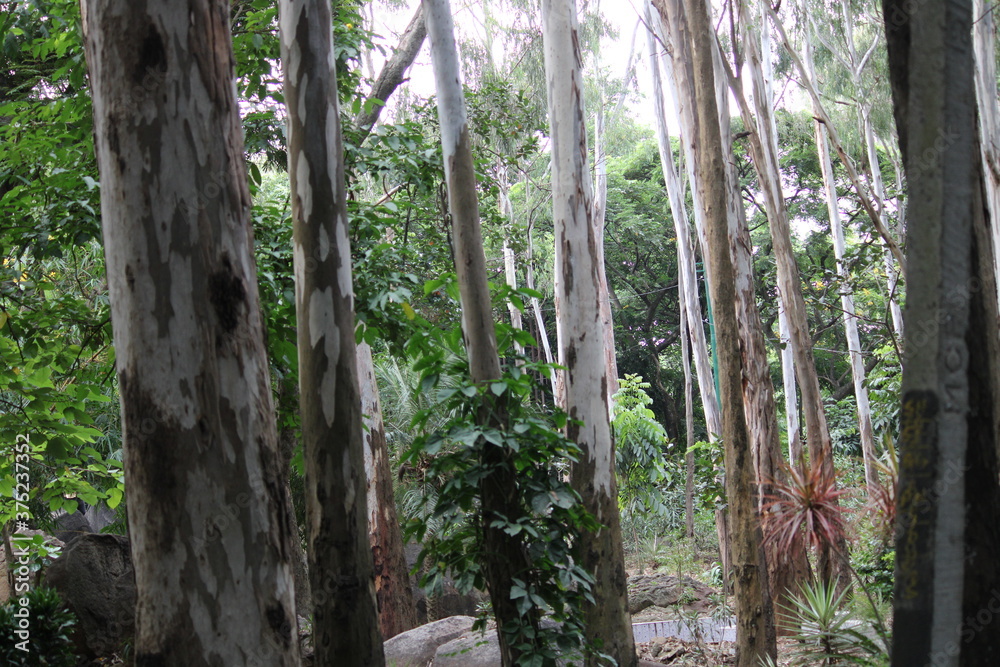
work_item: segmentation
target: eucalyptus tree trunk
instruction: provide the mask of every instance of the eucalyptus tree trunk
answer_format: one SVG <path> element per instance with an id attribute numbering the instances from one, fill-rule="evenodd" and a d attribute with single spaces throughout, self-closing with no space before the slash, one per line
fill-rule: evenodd
<path id="1" fill-rule="evenodd" d="M 604 147 L 605 123 L 603 95 L 596 113 L 594 158 L 596 191 L 593 201 L 593 209 L 591 221 L 598 257 L 599 301 L 601 322 L 604 336 L 604 355 L 608 382 L 606 389 L 610 420 L 613 413 L 613 398 L 619 389 L 618 372 L 614 331 L 608 280 L 605 266 L 604 235 L 607 198 L 607 160 Z"/>
<path id="2" fill-rule="evenodd" d="M 419 5 L 410 21 L 400 37 L 399 44 L 387 61 L 373 84 L 371 91 L 356 119 L 356 126 L 366 136 L 377 122 L 386 102 L 399 85 L 403 83 L 405 74 L 416 58 L 426 38 L 427 32 L 423 6 Z"/>
<path id="3" fill-rule="evenodd" d="M 531 297 L 531 304 L 540 338 L 546 363 L 553 364 L 554 360 L 542 313 L 541 305 L 538 297 Z M 529 221 L 527 232 L 527 262 L 526 281 L 528 289 L 535 290 L 534 269 L 534 260 L 532 227 Z M 553 392 L 555 392 L 556 380 L 554 369 L 550 374 L 550 381 Z"/>
<path id="4" fill-rule="evenodd" d="M 616 490 L 614 441 L 608 417 L 607 389 L 609 380 L 603 354 L 605 345 L 600 314 L 600 254 L 592 223 L 592 205 L 583 103 L 583 87 L 575 2 L 571 0 L 543 0 L 541 5 L 546 74 L 551 132 L 553 217 L 555 228 L 555 271 L 558 349 L 561 363 L 566 367 L 564 407 L 569 416 L 568 435 L 582 450 L 580 461 L 572 465 L 571 480 L 587 508 L 602 526 L 597 532 L 581 535 L 578 547 L 580 562 L 594 576 L 594 603 L 585 607 L 585 627 L 588 638 L 622 667 L 633 667 L 637 662 L 626 596 L 626 577 Z M 587 665 L 597 665 L 597 657 L 589 654 Z"/>
<path id="5" fill-rule="evenodd" d="M 774 482 L 783 480 L 783 457 L 781 452 L 773 387 L 755 294 L 750 239 L 733 162 L 727 159 L 725 167 L 726 209 L 737 299 L 736 308 L 743 375 L 743 410 L 751 445 L 753 465 L 758 486 L 757 509 L 761 511 Z M 698 126 L 700 119 L 695 113 L 694 82 L 688 25 L 681 0 L 654 0 L 662 21 L 650 21 L 654 30 L 663 27 L 661 39 L 669 45 L 672 67 L 666 67 L 682 126 L 681 137 L 691 182 L 696 185 L 694 195 L 697 202 L 704 188 L 699 183 L 705 176 L 696 169 Z M 805 549 L 797 549 L 793 554 L 779 554 L 769 548 L 766 559 L 772 588 L 781 595 L 788 589 L 797 589 L 796 583 L 807 573 Z M 731 154 L 730 125 L 726 95 L 717 96 L 719 129 L 725 155 Z M 695 219 L 704 252 L 705 242 L 703 204 L 695 208 Z M 713 55 L 713 69 L 722 67 L 721 59 Z M 711 265 L 706 272 L 711 281 Z"/>
<path id="6" fill-rule="evenodd" d="M 789 455 L 789 461 L 792 466 L 803 466 L 805 462 L 803 455 L 799 414 L 798 389 L 794 366 L 794 356 L 791 345 L 787 315 L 783 301 L 779 293 L 778 306 L 779 340 L 786 418 L 786 427 Z M 773 84 L 773 69 L 770 57 L 771 49 L 770 32 L 765 21 L 760 30 L 760 56 L 750 66 L 759 66 L 765 104 L 773 104 L 774 99 Z M 752 28 L 746 10 L 746 3 L 740 3 L 741 21 L 746 31 Z M 770 127 L 770 135 L 775 141 L 778 135 L 774 113 L 768 115 L 767 121 Z M 754 40 L 752 32 L 744 38 Z"/>
<path id="7" fill-rule="evenodd" d="M 903 372 L 900 442 L 900 471 L 896 528 L 893 665 L 989 665 L 997 663 L 1000 614 L 996 613 L 1000 571 L 995 555 L 1000 547 L 1000 492 L 997 462 L 997 377 L 998 331 L 995 275 L 976 118 L 971 3 L 941 2 L 911 4 L 898 0 L 883 2 L 895 115 L 909 189 L 907 250 L 910 267 L 905 317 L 906 361 Z"/>
<path id="8" fill-rule="evenodd" d="M 756 303 L 750 237 L 735 161 L 729 158 L 726 162 L 730 248 L 734 264 L 742 367 L 744 376 L 743 389 L 744 412 L 750 439 L 757 490 L 757 510 L 763 516 L 766 504 L 776 493 L 776 485 L 786 482 L 785 458 L 781 449 L 773 385 L 761 320 Z M 791 598 L 811 575 L 805 541 L 799 541 L 786 551 L 780 551 L 776 543 L 767 544 L 765 551 L 769 588 L 775 602 L 786 607 L 792 604 Z M 733 152 L 727 67 L 720 48 L 713 52 L 721 137 L 725 155 L 731 156 Z M 787 634 L 796 630 L 782 615 L 775 619 L 778 633 Z M 775 137 L 776 131 L 773 115 L 767 119 Z M 797 425 L 790 437 L 796 441 L 799 435 Z M 764 90 L 769 99 L 773 96 L 768 86 Z M 793 383 L 793 408 L 795 387 Z"/>
<path id="9" fill-rule="evenodd" d="M 684 0 L 684 8 L 690 28 L 695 100 L 700 121 L 698 129 L 698 169 L 702 177 L 698 185 L 709 242 L 711 273 L 710 286 L 717 334 L 726 472 L 726 487 L 732 537 L 732 557 L 735 574 L 735 612 L 737 619 L 736 664 L 742 667 L 756 666 L 763 660 L 777 658 L 772 606 L 762 548 L 752 454 L 743 408 L 743 379 L 736 305 L 737 296 L 729 236 L 727 176 L 716 96 L 714 54 L 717 47 L 705 0 Z"/>
<path id="10" fill-rule="evenodd" d="M 794 359 L 791 343 L 786 311 L 779 297 L 778 310 L 778 327 L 783 388 L 786 414 L 786 429 L 790 464 L 801 468 L 805 466 L 805 461 L 800 430 L 798 395 L 798 387 L 795 374 Z"/>
<path id="11" fill-rule="evenodd" d="M 665 112 L 662 81 L 654 33 L 647 29 L 647 43 L 650 54 L 650 65 L 652 76 L 655 125 L 660 159 L 666 183 L 676 237 L 680 302 L 682 315 L 687 323 L 698 376 L 698 384 L 710 438 L 713 442 L 722 434 L 721 416 L 703 323 L 697 287 L 697 279 L 693 249 L 683 191 L 674 161 Z M 647 23 L 653 24 L 652 5 L 647 0 L 646 13 Z M 685 365 L 685 373 L 691 370 Z"/>
<path id="12" fill-rule="evenodd" d="M 462 326 L 472 382 L 479 383 L 499 379 L 501 374 L 480 224 L 476 179 L 451 11 L 448 0 L 423 0 L 434 69 L 449 208 L 451 214 L 454 257 L 462 307 Z M 521 514 L 514 468 L 507 449 L 489 446 L 482 449 L 482 465 L 494 471 L 480 481 L 483 550 L 486 556 L 483 568 L 496 622 L 503 667 L 515 665 L 522 654 L 522 646 L 511 643 L 502 628 L 509 623 L 520 624 L 517 604 L 511 597 L 513 580 L 532 566 L 520 537 L 506 533 L 501 526 L 517 521 Z M 499 397 L 493 405 L 485 406 L 476 416 L 477 424 L 498 427 L 504 423 L 506 409 Z M 539 619 L 534 615 L 530 621 L 537 626 Z"/>
<path id="13" fill-rule="evenodd" d="M 288 147 L 291 184 L 300 399 L 305 474 L 310 578 L 314 603 L 313 638 L 317 665 L 347 658 L 353 665 L 384 665 L 374 582 L 372 552 L 367 537 L 368 516 L 365 489 L 364 442 L 354 334 L 355 322 L 343 157 L 330 4 L 317 0 L 280 0 L 279 11 L 285 98 L 288 112 Z"/>
<path id="14" fill-rule="evenodd" d="M 814 129 L 836 259 L 840 282 L 840 298 L 855 395 L 866 485 L 870 496 L 879 485 L 876 464 L 875 444 L 868 391 L 865 382 L 865 369 L 850 278 L 850 272 L 845 260 L 846 250 L 843 226 L 841 221 L 834 173 L 826 131 L 822 124 L 815 120 Z M 862 110 L 867 138 L 869 142 L 869 159 L 876 159 L 871 165 L 873 172 L 873 183 L 884 213 L 884 194 L 877 159 L 874 155 L 874 143 L 868 111 Z M 813 80 L 815 73 L 813 66 L 811 45 L 807 42 L 804 51 L 804 59 L 808 73 Z M 852 31 L 847 30 L 852 61 L 855 60 Z M 889 255 L 887 270 L 892 270 L 892 259 Z M 902 331 L 901 323 L 895 330 Z M 849 15 L 846 19 L 850 25 Z"/>
<path id="15" fill-rule="evenodd" d="M 687 449 L 685 459 L 685 535 L 689 538 L 694 538 L 694 487 L 695 465 L 694 448 L 696 444 L 694 434 L 694 414 L 693 381 L 691 369 L 690 334 L 690 328 L 684 308 L 680 308 L 680 325 L 682 348 L 682 362 L 684 382 L 686 443 Z"/>
<path id="16" fill-rule="evenodd" d="M 291 566 L 292 528 L 288 523 L 257 284 L 241 128 L 234 88 L 228 2 L 205 0 L 184 1 L 86 0 L 81 4 L 94 116 L 94 134 L 101 180 L 102 219 L 121 406 L 131 542 L 137 592 L 135 654 L 137 665 L 265 664 L 289 667 L 299 664 Z"/>
<path id="17" fill-rule="evenodd" d="M 818 90 L 809 78 L 808 73 L 801 59 L 792 45 L 777 14 L 769 4 L 765 3 L 761 6 L 774 27 L 785 50 L 799 74 L 800 82 L 811 99 L 819 121 L 826 125 L 832 147 L 837 153 L 865 211 L 871 220 L 873 225 L 887 247 L 899 264 L 899 274 L 905 278 L 905 266 L 902 252 L 892 235 L 882 222 L 882 218 L 876 206 L 862 184 L 854 164 L 846 153 L 835 127 L 823 104 Z"/>
<path id="18" fill-rule="evenodd" d="M 757 130 L 748 135 L 750 150 L 763 194 L 777 268 L 777 282 L 788 328 L 790 346 L 793 353 L 795 372 L 802 398 L 802 409 L 807 431 L 807 444 L 811 465 L 820 467 L 823 475 L 832 484 L 835 477 L 831 442 L 808 327 L 808 319 L 791 238 L 789 218 L 781 187 L 774 123 L 770 119 L 773 110 L 764 81 L 758 44 L 752 25 L 744 12 L 741 22 L 751 37 L 744 40 L 753 87 L 756 119 L 752 113 L 743 93 L 741 77 L 735 75 L 729 65 L 725 65 L 733 93 L 740 106 L 745 126 Z M 845 539 L 841 537 L 835 545 L 824 545 L 821 550 L 819 567 L 823 577 L 829 581 L 849 582 L 849 565 Z"/>
<path id="19" fill-rule="evenodd" d="M 875 50 L 880 38 L 876 35 L 866 53 L 859 57 L 854 36 L 854 10 L 849 3 L 842 3 L 841 7 L 844 24 L 844 36 L 847 47 L 847 63 L 854 88 L 858 93 L 858 107 L 866 149 L 866 154 L 870 172 L 873 198 L 878 207 L 878 212 L 881 223 L 888 231 L 890 226 L 885 205 L 886 200 L 884 184 L 877 154 L 874 129 L 871 119 L 871 105 L 862 93 L 863 89 L 861 74 Z M 889 291 L 889 305 L 894 329 L 899 336 L 903 335 L 902 313 L 899 305 L 898 292 L 899 277 L 890 249 L 884 247 L 883 258 Z M 804 49 L 804 62 L 813 85 L 818 88 L 811 55 L 811 44 L 807 37 Z M 814 106 L 814 113 L 819 113 Z M 866 480 L 868 471 L 866 467 Z"/>
<path id="20" fill-rule="evenodd" d="M 973 41 L 975 52 L 975 81 L 977 98 L 986 205 L 992 224 L 992 238 L 994 257 L 1000 257 L 1000 224 L 995 223 L 1000 220 L 1000 105 L 998 101 L 995 54 L 995 35 L 996 27 L 993 4 L 980 0 L 973 0 L 973 14 L 974 18 Z"/>
<path id="21" fill-rule="evenodd" d="M 506 168 L 502 164 L 498 166 L 500 191 L 499 196 L 501 218 L 506 221 L 507 230 L 504 236 L 502 251 L 504 260 L 505 282 L 512 289 L 517 289 L 516 257 L 513 249 L 510 244 L 510 239 L 514 233 L 514 219 L 513 208 L 507 192 L 509 185 Z M 523 329 L 522 312 L 509 300 L 508 309 L 512 327 L 518 330 Z M 523 346 L 515 342 L 515 348 L 518 353 L 523 353 Z"/>
<path id="22" fill-rule="evenodd" d="M 381 635 L 385 640 L 415 627 L 418 623 L 415 603 L 412 592 L 393 490 L 392 478 L 379 392 L 376 380 L 371 347 L 363 342 L 357 345 L 357 357 L 362 416 L 364 421 L 364 465 L 366 482 L 367 518 L 369 544 L 372 552 L 375 591 Z"/>

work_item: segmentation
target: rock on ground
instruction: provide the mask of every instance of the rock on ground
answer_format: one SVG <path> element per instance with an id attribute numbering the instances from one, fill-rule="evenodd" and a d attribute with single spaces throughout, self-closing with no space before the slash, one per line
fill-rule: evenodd
<path id="1" fill-rule="evenodd" d="M 126 640 L 134 635 L 136 589 L 128 539 L 118 535 L 88 533 L 74 538 L 68 543 L 60 556 L 49 565 L 44 574 L 44 583 L 55 589 L 78 619 L 76 640 L 82 652 L 90 656 L 106 656 L 111 654 Z"/>
<path id="2" fill-rule="evenodd" d="M 461 636 L 470 631 L 475 619 L 468 616 L 452 616 L 413 629 L 395 636 L 384 643 L 386 667 L 427 667 L 430 663 L 439 647 Z M 439 667 L 436 660 L 435 667 Z"/>
<path id="3" fill-rule="evenodd" d="M 628 588 L 629 610 L 631 614 L 636 615 L 651 607 L 664 608 L 679 606 L 688 611 L 706 612 L 712 608 L 711 597 L 716 593 L 714 589 L 690 577 L 678 577 L 666 574 L 639 574 L 628 578 Z M 639 622 L 634 616 L 632 622 Z M 661 620 L 659 618 L 642 620 Z"/>

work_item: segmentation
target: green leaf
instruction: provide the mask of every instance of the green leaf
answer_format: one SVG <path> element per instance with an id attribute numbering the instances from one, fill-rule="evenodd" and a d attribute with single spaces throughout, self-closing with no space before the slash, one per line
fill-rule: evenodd
<path id="1" fill-rule="evenodd" d="M 111 487 L 107 492 L 106 504 L 111 509 L 115 509 L 121 503 L 123 496 L 122 490 L 117 487 Z"/>
<path id="2" fill-rule="evenodd" d="M 504 382 L 493 382 L 490 387 L 492 393 L 499 397 L 506 391 L 508 385 Z"/>

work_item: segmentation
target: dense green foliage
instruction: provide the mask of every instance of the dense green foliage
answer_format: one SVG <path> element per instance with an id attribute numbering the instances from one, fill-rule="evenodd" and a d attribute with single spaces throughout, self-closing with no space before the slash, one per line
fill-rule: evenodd
<path id="1" fill-rule="evenodd" d="M 73 667 L 78 663 L 73 648 L 73 635 L 76 623 L 76 616 L 68 611 L 57 593 L 50 588 L 36 587 L 22 594 L 0 608 L 0 660 L 5 665 L 31 667 Z"/>

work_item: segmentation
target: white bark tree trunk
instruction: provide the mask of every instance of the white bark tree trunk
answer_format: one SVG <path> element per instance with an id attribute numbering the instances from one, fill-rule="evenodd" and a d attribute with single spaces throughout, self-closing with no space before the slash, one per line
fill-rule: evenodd
<path id="1" fill-rule="evenodd" d="M 846 249 L 843 226 L 841 222 L 834 173 L 826 131 L 822 124 L 817 121 L 814 125 L 816 143 L 824 185 L 827 207 L 838 271 L 841 283 L 840 298 L 855 395 L 866 485 L 870 495 L 879 485 L 876 464 L 876 453 L 869 398 L 865 380 L 865 371 L 852 288 L 850 284 L 849 268 L 845 261 Z M 874 161 L 871 165 L 873 172 L 873 183 L 884 214 L 884 193 L 882 187 L 881 175 L 877 173 L 878 165 L 877 158 L 874 154 L 874 142 L 868 113 L 862 110 L 869 149 L 869 159 Z M 804 59 L 809 76 L 814 79 L 815 75 L 812 58 L 811 45 L 807 43 L 804 50 Z M 893 270 L 892 259 L 888 256 L 887 271 Z M 852 32 L 848 31 L 849 40 Z M 901 331 L 901 324 L 896 331 Z M 854 56 L 852 47 L 852 62 Z"/>
<path id="2" fill-rule="evenodd" d="M 596 114 L 595 135 L 595 182 L 596 188 L 593 204 L 593 213 L 591 221 L 598 257 L 600 315 L 604 339 L 604 355 L 608 381 L 606 391 L 610 419 L 613 414 L 613 398 L 619 387 L 614 329 L 609 288 L 605 266 L 604 235 L 607 194 L 607 165 L 604 147 L 605 119 L 602 98 Z"/>
<path id="3" fill-rule="evenodd" d="M 585 609 L 586 634 L 623 667 L 634 667 L 636 657 L 626 597 L 626 582 L 616 490 L 614 443 L 609 421 L 607 368 L 604 359 L 604 340 L 600 309 L 600 253 L 591 218 L 592 207 L 584 110 L 582 68 L 577 31 L 576 5 L 572 0 L 543 0 L 541 7 L 552 148 L 553 217 L 555 228 L 557 331 L 560 360 L 565 367 L 565 409 L 571 419 L 567 435 L 582 448 L 581 460 L 572 467 L 571 478 L 585 505 L 603 526 L 598 532 L 580 536 L 579 552 L 582 564 L 594 577 L 594 603 Z M 588 664 L 596 664 L 596 656 L 588 656 Z"/>
<path id="4" fill-rule="evenodd" d="M 647 43 L 650 54 L 650 63 L 653 85 L 654 112 L 660 160 L 664 175 L 675 229 L 678 265 L 679 292 L 682 314 L 687 322 L 698 378 L 698 385 L 703 406 L 710 439 L 714 441 L 720 436 L 722 426 L 711 361 L 705 334 L 698 291 L 694 253 L 682 187 L 674 162 L 669 132 L 666 121 L 664 95 L 654 34 L 647 30 Z M 647 1 L 645 12 L 648 24 L 653 25 L 652 3 Z"/>
<path id="5" fill-rule="evenodd" d="M 367 538 L 368 519 L 361 406 L 354 331 L 355 321 L 344 167 L 330 5 L 319 0 L 282 0 L 279 4 L 284 90 L 288 113 L 288 144 L 291 185 L 301 417 L 306 479 L 306 502 L 310 574 L 314 604 L 313 633 L 317 664 L 325 664 L 348 656 L 353 665 L 382 665 L 384 660 L 378 617 L 371 547 Z"/>
<path id="6" fill-rule="evenodd" d="M 135 658 L 138 664 L 179 665 L 238 664 L 299 665 L 290 554 L 293 528 L 288 524 L 258 292 L 240 119 L 234 93 L 228 3 L 210 0 L 143 2 L 128 0 L 87 0 L 81 4 L 94 111 L 94 131 L 101 181 L 102 218 L 122 414 L 130 534 L 137 591 Z"/>
<path id="7" fill-rule="evenodd" d="M 786 428 L 789 451 L 789 458 L 793 465 L 801 466 L 805 463 L 800 428 L 798 401 L 798 387 L 795 374 L 794 362 L 786 311 L 779 297 L 778 311 L 780 354 L 786 414 Z"/>
<path id="8" fill-rule="evenodd" d="M 504 236 L 503 245 L 503 253 L 506 284 L 512 289 L 517 289 L 517 282 L 516 259 L 514 251 L 510 244 L 510 238 L 514 232 L 514 221 L 513 208 L 509 197 L 506 193 L 509 186 L 507 179 L 506 168 L 500 165 L 499 169 L 500 177 L 500 190 L 499 197 L 501 218 L 506 221 L 508 229 Z M 522 312 L 512 303 L 508 301 L 508 310 L 511 321 L 511 326 L 515 329 L 523 329 Z M 515 343 L 515 349 L 520 355 L 525 351 L 519 343 Z"/>
<path id="9" fill-rule="evenodd" d="M 862 93 L 863 87 L 861 75 L 882 36 L 876 35 L 866 53 L 859 57 L 854 36 L 854 26 L 853 9 L 845 2 L 841 7 L 847 51 L 846 65 L 850 72 L 854 88 L 858 93 L 858 107 L 871 177 L 872 192 L 881 223 L 888 231 L 890 226 L 885 205 L 885 190 L 877 153 L 874 130 L 871 119 L 871 105 Z M 902 337 L 903 333 L 902 313 L 898 301 L 898 287 L 899 277 L 890 249 L 886 246 L 883 253 L 883 258 L 890 298 L 889 303 L 893 326 L 898 336 Z M 812 85 L 818 88 L 818 81 L 816 77 L 810 52 L 812 47 L 807 36 L 803 57 Z M 814 106 L 814 113 L 819 113 Z"/>
<path id="10" fill-rule="evenodd" d="M 448 0 L 423 0 L 434 68 L 449 207 L 451 217 L 455 264 L 462 307 L 462 327 L 472 381 L 479 384 L 499 379 L 501 375 L 480 224 L 477 185 L 452 17 Z M 485 555 L 482 566 L 495 617 L 502 664 L 506 667 L 516 665 L 524 651 L 523 641 L 532 642 L 525 632 L 513 633 L 503 628 L 524 628 L 525 622 L 511 596 L 515 579 L 532 567 L 522 536 L 508 534 L 503 528 L 509 522 L 517 522 L 522 513 L 515 468 L 507 448 L 486 446 L 480 450 L 480 465 L 491 471 L 479 481 L 481 538 Z M 505 421 L 504 397 L 498 397 L 493 403 L 482 406 L 475 418 L 478 425 L 502 428 Z M 536 610 L 526 621 L 537 632 L 539 620 Z"/>

